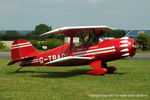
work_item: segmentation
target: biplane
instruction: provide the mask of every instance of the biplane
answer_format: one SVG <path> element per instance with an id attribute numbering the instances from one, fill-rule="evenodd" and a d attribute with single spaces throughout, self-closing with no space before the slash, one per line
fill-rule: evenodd
<path id="1" fill-rule="evenodd" d="M 130 56 L 131 57 L 135 55 L 136 51 L 136 44 L 134 40 L 130 38 L 126 37 L 119 38 L 115 39 L 104 39 L 103 36 L 106 32 L 108 32 L 112 30 L 110 27 L 106 26 L 75 26 L 71 27 L 64 27 L 56 29 L 53 30 L 42 34 L 42 35 L 55 34 L 63 34 L 70 38 L 70 43 L 68 43 L 50 50 L 43 52 L 41 52 L 37 51 L 29 41 L 22 39 L 17 40 L 12 43 L 11 51 L 11 55 L 12 61 L 11 61 L 7 64 L 10 65 L 17 63 L 17 64 L 22 67 L 16 71 L 18 71 L 23 67 L 30 66 L 72 66 L 85 65 L 89 65 L 95 70 L 88 71 L 87 74 L 99 75 L 107 73 L 112 73 L 116 71 L 116 67 L 112 66 L 107 66 L 107 62 L 113 61 L 118 59 L 122 59 Z M 73 42 L 74 37 L 79 37 L 80 42 L 76 43 Z"/>

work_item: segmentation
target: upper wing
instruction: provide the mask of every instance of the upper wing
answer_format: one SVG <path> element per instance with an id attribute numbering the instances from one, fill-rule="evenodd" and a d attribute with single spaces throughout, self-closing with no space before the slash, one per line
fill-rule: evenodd
<path id="1" fill-rule="evenodd" d="M 64 27 L 56 29 L 53 30 L 42 34 L 42 35 L 51 34 L 70 34 L 80 32 L 94 32 L 92 31 L 98 32 L 103 31 L 103 33 L 113 30 L 109 27 L 107 26 L 74 26 L 72 27 Z"/>
<path id="2" fill-rule="evenodd" d="M 69 56 L 67 57 L 62 58 L 52 61 L 51 61 L 45 64 L 48 65 L 48 64 L 57 65 L 63 66 L 66 65 L 83 65 L 81 64 L 89 61 L 93 59 L 92 57 L 79 57 L 73 56 Z"/>

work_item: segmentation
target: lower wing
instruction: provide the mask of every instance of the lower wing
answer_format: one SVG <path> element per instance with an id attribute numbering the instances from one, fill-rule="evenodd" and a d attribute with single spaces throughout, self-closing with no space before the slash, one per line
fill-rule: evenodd
<path id="1" fill-rule="evenodd" d="M 87 63 L 94 58 L 90 57 L 79 57 L 73 56 L 70 56 L 62 58 L 52 61 L 51 61 L 45 64 L 47 65 L 51 64 L 49 65 L 58 65 L 62 66 L 69 65 L 81 65 L 85 63 Z"/>

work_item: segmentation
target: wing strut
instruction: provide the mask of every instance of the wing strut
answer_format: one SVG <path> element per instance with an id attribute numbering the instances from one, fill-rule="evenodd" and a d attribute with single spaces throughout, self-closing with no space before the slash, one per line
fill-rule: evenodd
<path id="1" fill-rule="evenodd" d="M 71 34 L 66 34 L 69 38 L 70 36 L 70 51 L 69 56 L 73 56 L 73 39 L 76 33 L 74 32 Z"/>

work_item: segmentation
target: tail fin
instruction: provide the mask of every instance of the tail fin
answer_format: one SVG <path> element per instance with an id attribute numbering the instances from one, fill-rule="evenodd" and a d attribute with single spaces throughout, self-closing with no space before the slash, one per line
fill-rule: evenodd
<path id="1" fill-rule="evenodd" d="M 10 65 L 11 65 L 17 62 L 25 59 L 34 57 L 40 53 L 37 51 L 36 50 L 33 46 L 29 41 L 22 39 L 20 39 L 15 41 L 12 43 L 11 51 L 11 55 L 12 61 L 7 64 Z"/>

